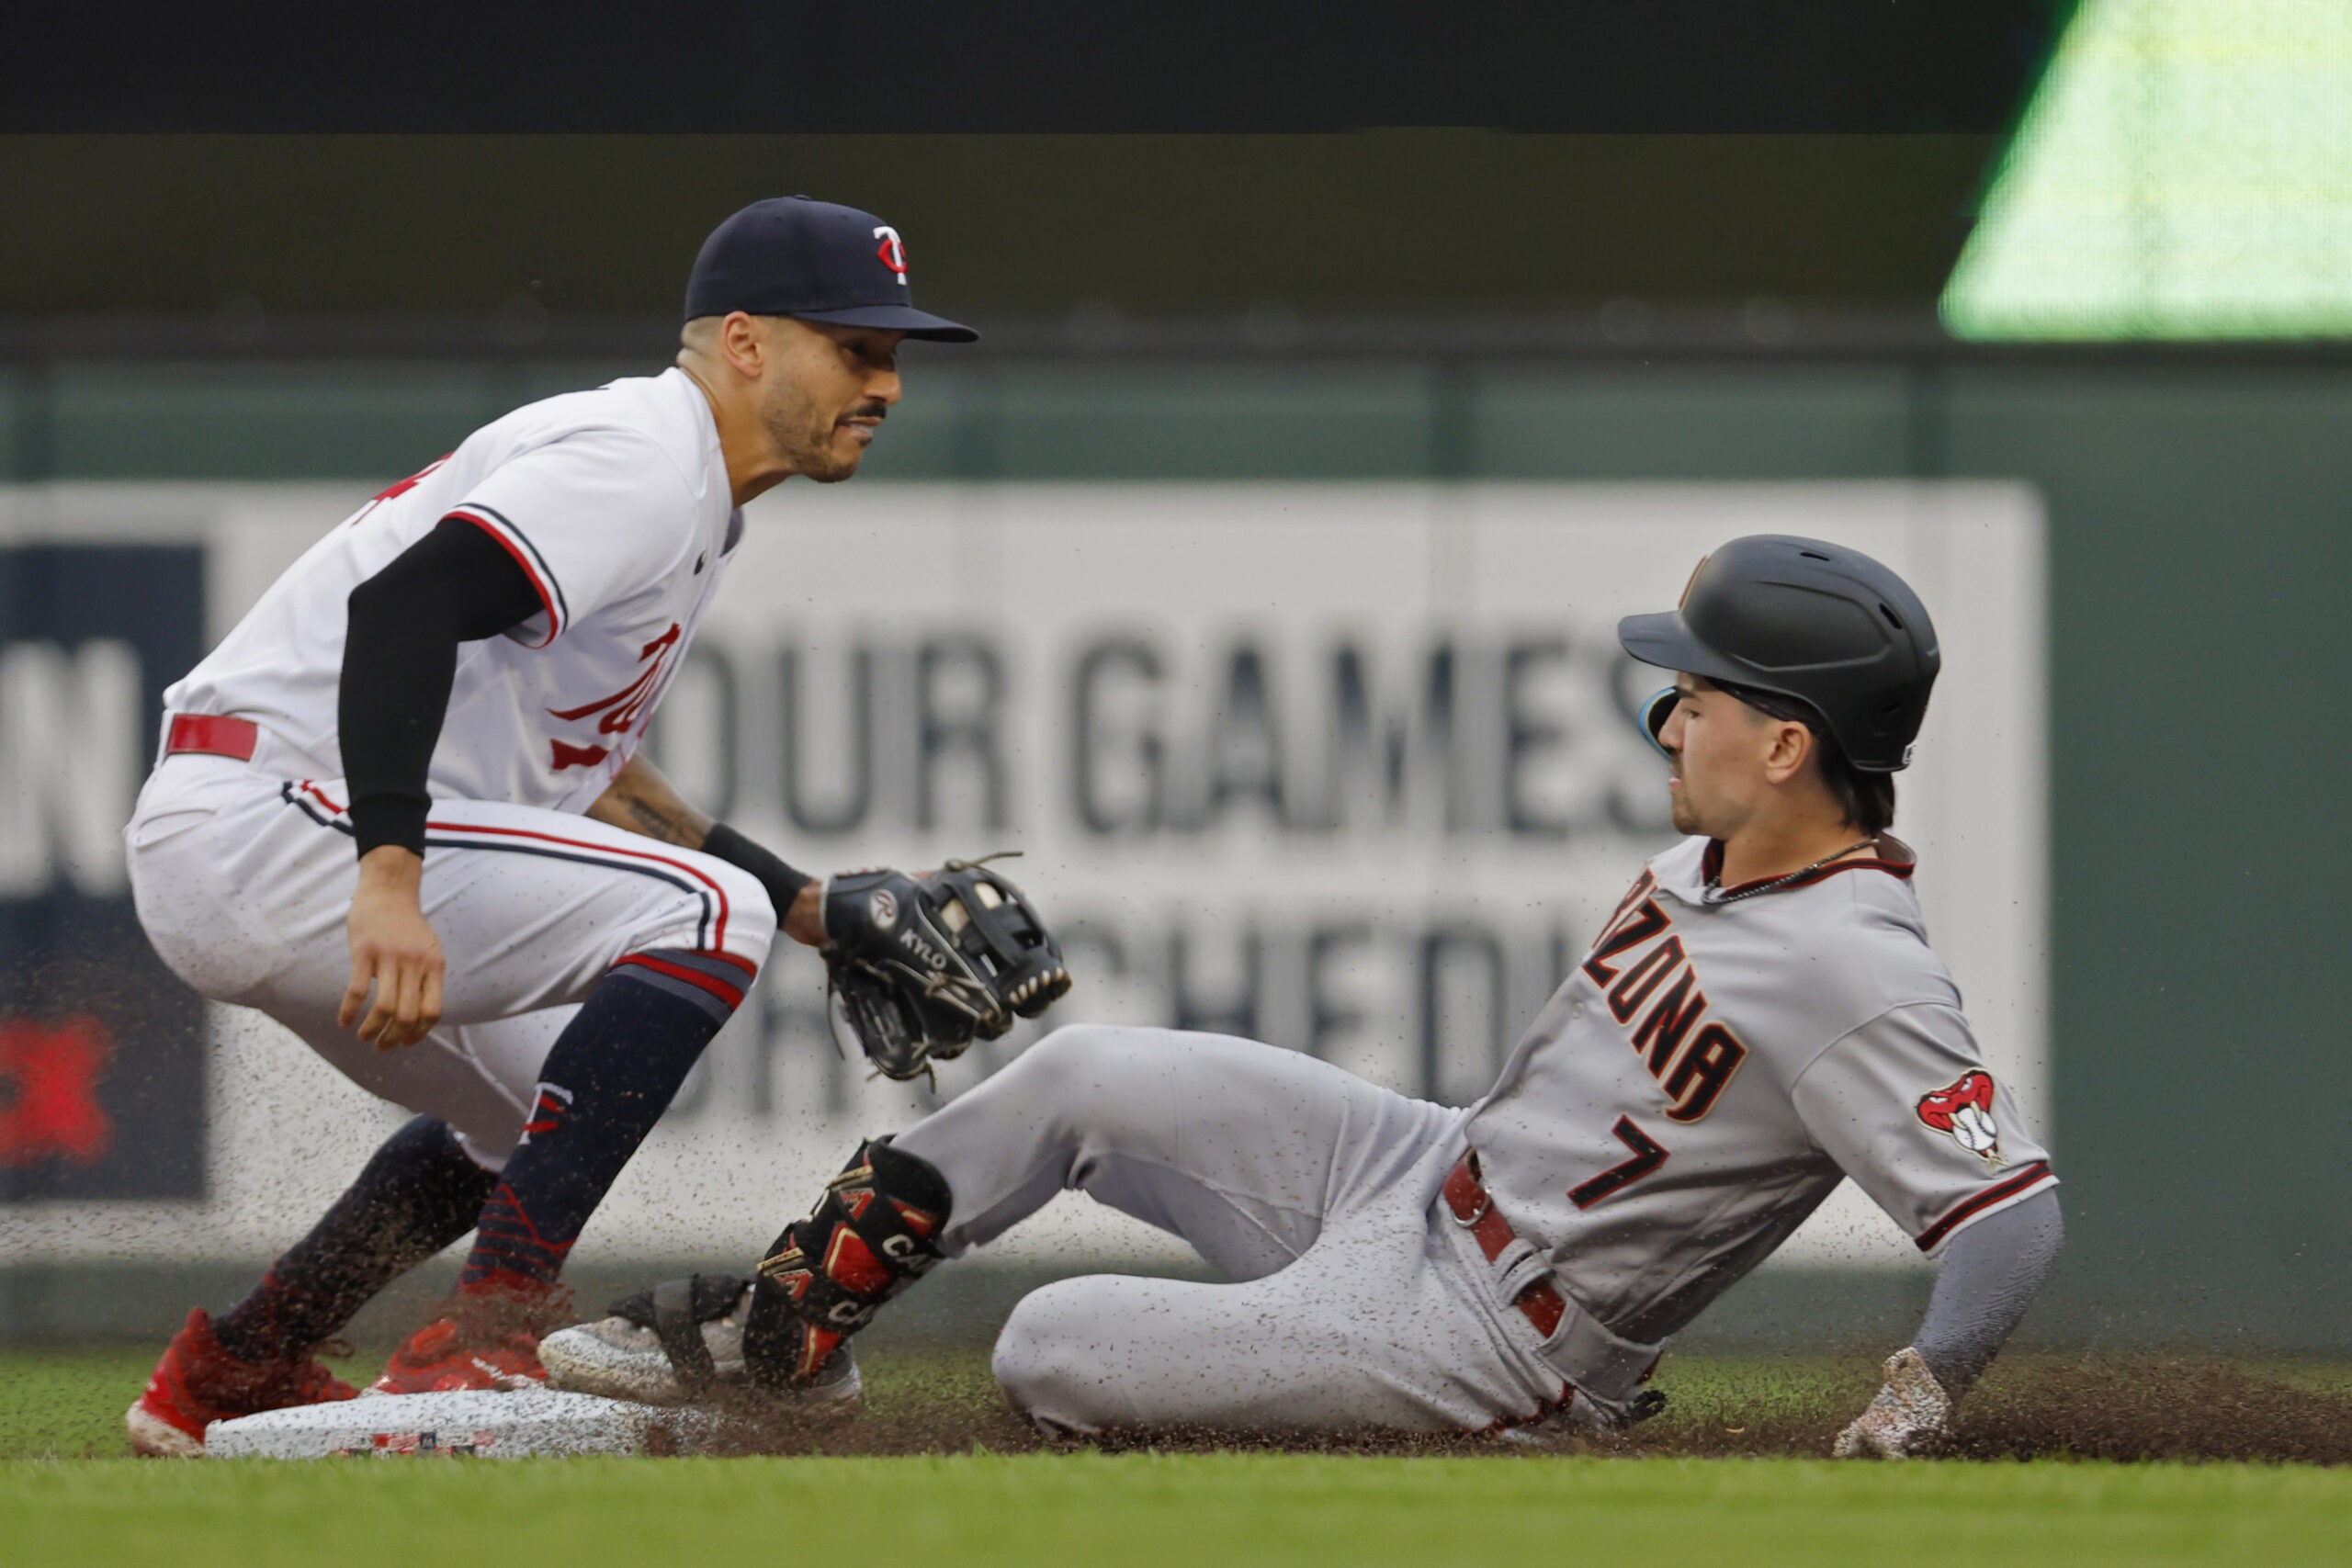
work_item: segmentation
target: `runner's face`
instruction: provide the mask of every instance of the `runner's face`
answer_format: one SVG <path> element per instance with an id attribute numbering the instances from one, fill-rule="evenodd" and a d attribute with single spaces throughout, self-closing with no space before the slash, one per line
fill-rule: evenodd
<path id="1" fill-rule="evenodd" d="M 1774 721 L 1703 680 L 1685 673 L 1677 676 L 1679 699 L 1661 729 L 1659 742 L 1674 760 L 1669 784 L 1672 822 L 1679 832 L 1727 840 L 1751 820 L 1767 792 L 1766 762 L 1776 733 Z"/>
<path id="2" fill-rule="evenodd" d="M 777 453 L 795 471 L 821 482 L 838 482 L 854 475 L 887 413 L 902 394 L 895 356 L 904 333 L 772 317 L 775 369 L 762 399 L 762 419 Z"/>

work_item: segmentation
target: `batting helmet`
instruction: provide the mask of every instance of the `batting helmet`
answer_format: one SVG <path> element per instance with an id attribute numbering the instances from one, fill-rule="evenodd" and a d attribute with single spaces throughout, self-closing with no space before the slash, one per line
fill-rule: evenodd
<path id="1" fill-rule="evenodd" d="M 1849 761 L 1864 772 L 1886 773 L 1905 768 L 1941 662 L 1936 635 L 1924 605 L 1902 580 L 1880 563 L 1847 547 L 1793 536 L 1753 536 L 1733 540 L 1702 561 L 1674 612 L 1627 616 L 1619 623 L 1620 644 L 1638 661 L 1798 700 L 1817 712 Z"/>

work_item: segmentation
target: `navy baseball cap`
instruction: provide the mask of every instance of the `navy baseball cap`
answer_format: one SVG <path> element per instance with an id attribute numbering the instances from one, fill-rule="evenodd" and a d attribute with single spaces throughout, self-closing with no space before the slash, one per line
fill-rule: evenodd
<path id="1" fill-rule="evenodd" d="M 684 311 L 687 320 L 736 311 L 904 333 L 911 338 L 958 343 L 978 341 L 975 330 L 910 306 L 905 249 L 896 230 L 867 212 L 797 196 L 758 200 L 727 219 L 706 240 L 690 276 Z"/>

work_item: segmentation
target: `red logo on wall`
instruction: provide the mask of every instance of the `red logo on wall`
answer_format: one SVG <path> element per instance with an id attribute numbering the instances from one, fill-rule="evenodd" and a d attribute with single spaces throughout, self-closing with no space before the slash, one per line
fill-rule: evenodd
<path id="1" fill-rule="evenodd" d="M 94 1165 L 108 1152 L 116 1131 L 96 1093 L 115 1049 L 102 1023 L 93 1016 L 78 1015 L 57 1021 L 0 1020 L 0 1167 L 26 1168 L 58 1159 L 75 1166 Z"/>

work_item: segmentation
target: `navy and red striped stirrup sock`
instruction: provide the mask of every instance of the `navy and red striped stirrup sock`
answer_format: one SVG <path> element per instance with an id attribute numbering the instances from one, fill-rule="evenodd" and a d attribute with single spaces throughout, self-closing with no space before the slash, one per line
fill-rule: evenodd
<path id="1" fill-rule="evenodd" d="M 215 1335 L 225 1350 L 242 1362 L 269 1364 L 306 1357 L 318 1343 L 339 1333 L 361 1307 L 388 1283 L 471 1230 L 495 1179 L 466 1155 L 446 1122 L 421 1115 L 404 1125 L 381 1145 L 348 1190 L 300 1243 L 275 1262 L 250 1296 L 214 1321 Z"/>
<path id="2" fill-rule="evenodd" d="M 755 964 L 725 953 L 665 950 L 628 954 L 616 962 L 611 973 L 644 982 L 701 1007 L 721 1025 L 741 1007 L 759 972 Z"/>
<path id="3" fill-rule="evenodd" d="M 460 1291 L 528 1297 L 552 1284 L 590 1215 L 672 1100 L 703 1050 L 749 994 L 758 966 L 730 954 L 673 949 L 631 953 L 616 963 L 555 1042 L 547 1058 L 523 1136 L 480 1214 L 475 1242 L 461 1274 Z"/>

